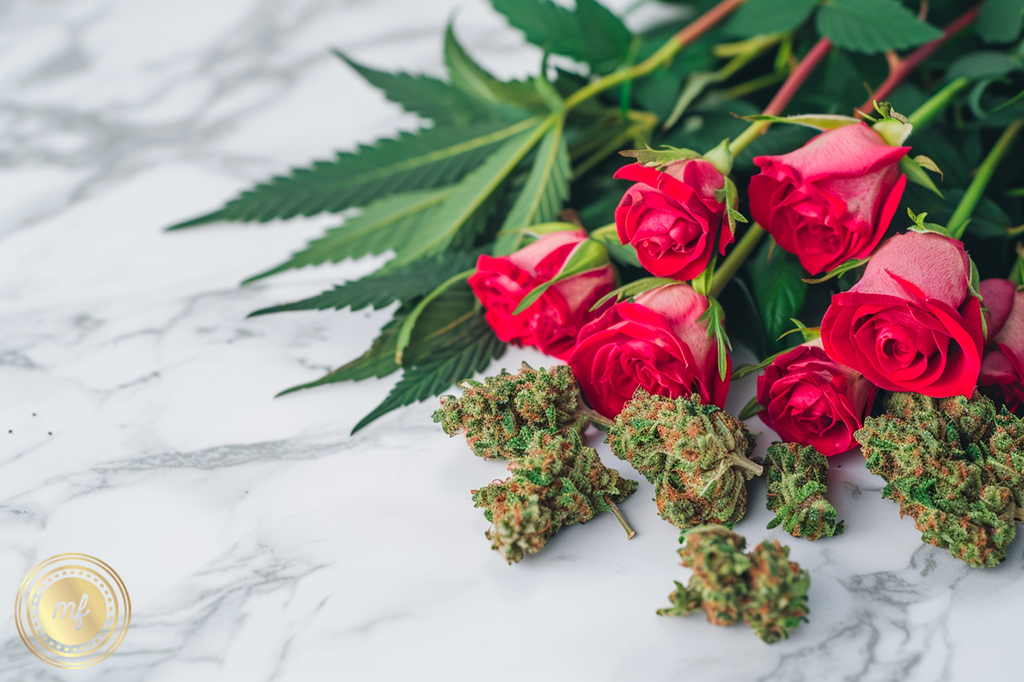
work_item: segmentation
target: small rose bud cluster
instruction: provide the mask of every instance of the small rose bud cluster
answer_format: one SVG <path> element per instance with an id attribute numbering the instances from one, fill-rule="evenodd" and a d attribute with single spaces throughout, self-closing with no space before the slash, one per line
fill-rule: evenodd
<path id="1" fill-rule="evenodd" d="M 1024 520 L 1024 421 L 1004 410 L 998 414 L 993 402 L 976 391 L 970 400 L 960 396 L 938 400 L 914 394 L 895 393 L 889 401 L 887 414 L 867 419 L 864 428 L 857 432 L 870 471 L 880 475 L 888 482 L 881 494 L 899 503 L 901 514 L 913 517 L 924 541 L 945 549 L 972 566 L 995 566 L 1002 562 L 1016 533 L 1015 522 Z"/>
<path id="2" fill-rule="evenodd" d="M 578 412 L 581 405 L 578 385 L 569 366 L 557 366 L 550 369 L 535 370 L 524 363 L 522 370 L 514 375 L 503 370 L 499 375 L 485 379 L 483 383 L 472 381 L 461 382 L 463 397 L 442 396 L 440 408 L 432 416 L 449 436 L 465 433 L 470 448 L 481 458 L 509 459 L 521 456 L 538 432 L 552 433 L 573 431 L 579 434 L 586 428 L 589 420 Z"/>
<path id="3" fill-rule="evenodd" d="M 807 594 L 810 580 L 808 574 L 788 558 L 790 549 L 774 541 L 760 543 L 751 553 L 744 553 L 746 539 L 722 526 L 708 526 L 685 533 L 686 543 L 679 551 L 683 566 L 694 570 L 687 586 L 676 581 L 677 589 L 668 596 L 673 606 L 659 610 L 658 615 L 685 616 L 699 609 L 705 611 L 710 624 L 729 627 L 742 618 L 762 640 L 769 644 L 788 637 L 788 632 L 807 619 Z"/>
<path id="4" fill-rule="evenodd" d="M 609 442 L 615 455 L 627 461 L 655 486 L 655 499 L 662 518 L 684 529 L 707 524 L 730 524 L 740 520 L 745 513 L 747 500 L 746 482 L 762 472 L 762 467 L 748 459 L 754 445 L 754 438 L 744 425 L 716 406 L 703 404 L 699 395 L 673 399 L 653 396 L 640 387 L 618 416 L 609 431 Z"/>
<path id="5" fill-rule="evenodd" d="M 845 522 L 837 520 L 836 508 L 825 498 L 827 487 L 828 463 L 826 457 L 810 446 L 805 447 L 795 443 L 775 443 L 769 447 L 764 463 L 768 487 L 767 494 L 767 508 L 776 513 L 776 517 L 766 527 L 770 529 L 780 525 L 793 536 L 812 540 L 842 534 Z"/>
<path id="6" fill-rule="evenodd" d="M 614 503 L 621 502 L 636 490 L 637 482 L 621 477 L 618 472 L 603 466 L 595 449 L 584 446 L 577 431 L 557 433 L 536 432 L 521 458 L 512 461 L 509 466 L 511 477 L 504 481 L 493 483 L 473 492 L 474 506 L 484 508 L 485 517 L 494 525 L 486 534 L 495 550 L 503 554 L 509 564 L 520 561 L 526 554 L 535 554 L 546 545 L 563 526 L 586 522 L 602 511 L 615 511 Z"/>

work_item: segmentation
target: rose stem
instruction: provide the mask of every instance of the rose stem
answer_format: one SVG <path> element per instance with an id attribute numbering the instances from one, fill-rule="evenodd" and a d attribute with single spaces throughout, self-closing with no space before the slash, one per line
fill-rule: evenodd
<path id="1" fill-rule="evenodd" d="M 762 114 L 773 116 L 781 113 L 815 68 L 830 51 L 832 43 L 826 38 L 821 38 L 805 56 L 791 73 L 764 110 Z M 711 297 L 718 296 L 727 284 L 754 250 L 765 233 L 764 229 L 754 222 L 714 273 L 710 290 Z M 731 153 L 735 156 L 760 136 L 770 125 L 771 121 L 753 121 L 729 146 Z"/>
<path id="2" fill-rule="evenodd" d="M 870 113 L 874 110 L 873 103 L 877 101 L 881 101 L 888 97 L 897 86 L 918 66 L 950 38 L 973 23 L 980 12 L 980 3 L 960 16 L 944 28 L 942 36 L 919 47 L 902 60 L 898 59 L 888 76 L 867 101 L 858 108 L 861 113 Z"/>
<path id="3" fill-rule="evenodd" d="M 960 77 L 950 82 L 908 116 L 908 121 L 916 131 L 944 109 L 959 93 L 971 84 L 972 80 L 966 77 Z"/>
<path id="4" fill-rule="evenodd" d="M 585 86 L 566 99 L 564 105 L 566 110 L 570 109 L 593 96 L 611 88 L 620 83 L 641 77 L 653 71 L 673 57 L 685 46 L 691 43 L 713 27 L 747 0 L 721 0 L 720 2 L 677 33 L 670 40 L 647 59 L 631 67 L 613 72 Z"/>
<path id="5" fill-rule="evenodd" d="M 949 220 L 947 227 L 950 235 L 957 240 L 962 238 L 974 210 L 981 199 L 988 184 L 1001 160 L 1012 146 L 1017 136 L 1024 125 L 1024 118 L 1015 121 L 1006 128 L 977 170 L 976 174 Z"/>
<path id="6" fill-rule="evenodd" d="M 616 505 L 608 496 L 605 496 L 605 501 L 609 506 L 610 510 L 625 530 L 627 534 L 627 539 L 632 539 L 636 534 L 635 530 L 630 525 Z"/>

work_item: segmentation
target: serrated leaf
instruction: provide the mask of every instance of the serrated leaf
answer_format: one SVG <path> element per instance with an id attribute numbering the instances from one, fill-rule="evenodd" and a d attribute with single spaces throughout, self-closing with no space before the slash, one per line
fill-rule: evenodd
<path id="1" fill-rule="evenodd" d="M 435 303 L 440 306 L 443 296 L 449 292 L 453 287 L 460 284 L 469 289 L 466 279 L 473 274 L 474 270 L 465 270 L 445 280 L 427 293 L 425 297 L 413 307 L 399 331 L 396 346 L 395 362 L 402 365 L 404 352 L 410 344 L 420 318 L 425 316 Z"/>
<path id="2" fill-rule="evenodd" d="M 478 167 L 465 176 L 459 183 L 452 187 L 442 203 L 430 213 L 419 229 L 409 236 L 407 240 L 395 248 L 396 257 L 382 269 L 389 270 L 451 247 L 456 248 L 467 248 L 486 224 L 485 205 L 508 175 L 555 122 L 556 118 L 549 117 L 545 122 L 510 139 L 495 151 Z"/>
<path id="3" fill-rule="evenodd" d="M 297 391 L 334 383 L 384 377 L 400 369 L 395 362 L 395 350 L 398 332 L 408 311 L 399 311 L 392 320 L 383 327 L 380 334 L 362 356 L 344 365 L 315 381 L 289 388 L 277 394 L 278 397 Z"/>
<path id="4" fill-rule="evenodd" d="M 355 62 L 339 51 L 334 49 L 333 53 L 351 67 L 372 85 L 382 91 L 387 99 L 402 106 L 404 110 L 433 121 L 438 125 L 460 125 L 501 120 L 516 115 L 519 110 L 510 109 L 506 106 L 496 106 L 483 101 L 450 84 L 428 76 L 403 73 L 391 73 L 372 69 Z"/>
<path id="5" fill-rule="evenodd" d="M 807 19 L 818 4 L 818 0 L 747 0 L 735 13 L 723 30 L 729 35 L 744 38 L 779 32 L 789 32 L 799 27 Z"/>
<path id="6" fill-rule="evenodd" d="M 590 65 L 594 72 L 601 74 L 612 72 L 626 61 L 634 37 L 621 20 L 595 0 L 577 0 L 575 11 L 566 9 L 546 0 L 492 0 L 493 7 L 505 16 L 510 24 L 522 31 L 528 41 L 540 47 L 545 51 L 566 56 Z"/>
<path id="7" fill-rule="evenodd" d="M 467 53 L 455 37 L 452 27 L 449 23 L 446 33 L 444 51 L 445 62 L 453 85 L 468 94 L 482 101 L 494 104 L 509 104 L 533 112 L 547 111 L 547 107 L 535 88 L 532 84 L 518 81 L 505 82 L 496 78 L 476 63 Z"/>
<path id="8" fill-rule="evenodd" d="M 318 295 L 292 303 L 265 308 L 251 313 L 249 317 L 288 311 L 343 309 L 347 307 L 357 310 L 370 306 L 378 309 L 397 301 L 407 302 L 426 295 L 453 275 L 471 268 L 478 258 L 477 252 L 455 252 L 450 251 L 425 258 L 388 272 L 373 274 L 358 280 L 338 285 Z"/>
<path id="9" fill-rule="evenodd" d="M 311 168 L 295 169 L 287 176 L 276 177 L 245 192 L 218 211 L 176 225 L 168 229 L 177 229 L 219 221 L 265 221 L 339 211 L 368 203 L 380 197 L 422 189 L 439 187 L 458 181 L 506 141 L 537 125 L 539 118 L 529 118 L 512 124 L 500 123 L 438 128 L 402 134 L 395 140 L 379 140 L 374 147 L 361 147 L 356 153 L 339 153 L 333 161 L 317 161 Z"/>
<path id="10" fill-rule="evenodd" d="M 990 43 L 1006 43 L 1015 41 L 1020 34 L 1024 17 L 1024 0 L 986 0 L 982 6 L 974 27 L 983 41 Z"/>
<path id="11" fill-rule="evenodd" d="M 820 34 L 830 39 L 837 47 L 870 54 L 912 47 L 943 37 L 942 31 L 920 20 L 898 0 L 824 0 L 823 5 L 818 11 L 816 17 L 816 26 Z"/>
<path id="12" fill-rule="evenodd" d="M 390 411 L 441 394 L 457 382 L 469 378 L 474 374 L 484 370 L 492 360 L 500 356 L 506 346 L 494 334 L 480 314 L 459 325 L 457 334 L 448 338 L 445 343 L 433 349 L 432 355 L 428 360 L 406 369 L 401 379 L 384 401 L 354 427 L 353 434 Z"/>
<path id="13" fill-rule="evenodd" d="M 498 256 L 510 254 L 518 246 L 521 230 L 532 225 L 547 223 L 557 218 L 569 196 L 572 171 L 568 148 L 563 133 L 563 120 L 559 119 L 539 144 L 535 160 L 524 185 L 501 227 L 501 233 L 493 250 L 494 255 Z"/>
<path id="14" fill-rule="evenodd" d="M 321 237 L 308 243 L 306 248 L 296 253 L 285 263 L 247 279 L 244 283 L 249 283 L 287 270 L 329 262 L 337 263 L 345 259 L 384 253 L 407 241 L 412 234 L 419 229 L 428 211 L 442 202 L 449 192 L 447 188 L 393 195 L 367 205 L 359 215 L 351 217 L 340 227 L 331 228 Z"/>
<path id="15" fill-rule="evenodd" d="M 769 350 L 774 353 L 786 347 L 778 342 L 779 337 L 791 327 L 791 318 L 797 316 L 805 301 L 809 285 L 802 280 L 805 272 L 795 257 L 781 250 L 775 252 L 769 264 L 767 256 L 769 246 L 764 245 L 749 265 L 751 277 L 754 284 L 753 291 L 769 341 Z"/>

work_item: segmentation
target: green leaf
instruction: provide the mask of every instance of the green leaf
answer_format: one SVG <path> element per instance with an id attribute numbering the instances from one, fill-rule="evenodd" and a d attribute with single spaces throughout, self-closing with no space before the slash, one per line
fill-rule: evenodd
<path id="1" fill-rule="evenodd" d="M 591 307 L 591 311 L 597 310 L 606 302 L 614 298 L 617 302 L 626 299 L 630 299 L 653 289 L 672 284 L 677 284 L 679 281 L 668 278 L 648 277 L 636 280 L 620 287 L 614 290 L 600 299 Z"/>
<path id="2" fill-rule="evenodd" d="M 400 368 L 395 362 L 395 351 L 398 332 L 408 311 L 399 311 L 394 318 L 383 327 L 379 336 L 362 356 L 344 365 L 315 381 L 291 387 L 277 394 L 278 397 L 294 392 L 323 385 L 347 381 L 358 381 L 370 378 L 378 378 L 387 376 Z"/>
<path id="3" fill-rule="evenodd" d="M 963 76 L 975 81 L 990 78 L 1000 78 L 1012 72 L 1021 70 L 1022 66 L 1020 60 L 1013 54 L 1008 52 L 988 51 L 979 51 L 969 53 L 954 62 L 947 71 L 945 77 L 945 81 L 952 81 Z"/>
<path id="4" fill-rule="evenodd" d="M 921 163 L 907 155 L 906 155 L 899 160 L 899 170 L 904 173 L 909 181 L 924 187 L 928 189 L 940 197 L 944 196 L 927 173 Z"/>
<path id="5" fill-rule="evenodd" d="M 619 152 L 620 156 L 635 158 L 636 162 L 646 167 L 661 169 L 676 162 L 684 160 L 703 159 L 703 155 L 690 149 L 672 147 L 664 145 L 657 149 L 647 148 L 639 150 L 623 150 Z"/>
<path id="6" fill-rule="evenodd" d="M 550 280 L 538 286 L 532 290 L 524 297 L 515 310 L 514 314 L 520 314 L 536 303 L 548 288 L 563 280 L 597 268 L 606 266 L 608 262 L 608 252 L 602 243 L 592 239 L 586 239 L 578 244 L 573 250 L 557 274 Z"/>
<path id="7" fill-rule="evenodd" d="M 766 409 L 757 402 L 757 398 L 755 395 L 742 409 L 738 416 L 741 421 L 748 419 L 756 415 Z M 769 526 L 770 529 L 773 526 Z"/>
<path id="8" fill-rule="evenodd" d="M 771 352 L 776 352 L 786 347 L 778 342 L 778 338 L 792 326 L 791 319 L 797 316 L 805 301 L 809 285 L 802 280 L 805 271 L 794 256 L 781 250 L 775 252 L 769 264 L 767 257 L 770 240 L 760 250 L 749 266 L 752 281 L 754 282 L 753 293 L 766 329 Z"/>
<path id="9" fill-rule="evenodd" d="M 725 32 L 729 35 L 741 38 L 747 38 L 759 35 L 781 32 L 788 32 L 797 28 L 806 21 L 818 3 L 818 0 L 748 0 L 737 11 L 725 27 Z"/>
<path id="10" fill-rule="evenodd" d="M 604 74 L 613 71 L 626 61 L 634 37 L 620 19 L 595 0 L 577 0 L 575 11 L 566 9 L 546 0 L 492 0 L 493 7 L 505 16 L 512 25 L 522 31 L 528 41 L 540 47 L 546 52 L 558 54 L 589 64 L 595 73 Z"/>
<path id="11" fill-rule="evenodd" d="M 532 84 L 518 81 L 505 82 L 498 79 L 477 64 L 457 41 L 450 23 L 445 38 L 444 54 L 452 84 L 464 92 L 481 101 L 497 104 L 508 104 L 535 112 L 542 112 L 548 109 L 543 99 Z"/>
<path id="12" fill-rule="evenodd" d="M 734 370 L 731 376 L 733 381 L 743 378 L 753 373 L 758 372 L 766 368 L 773 363 L 775 359 L 785 351 L 780 351 L 770 355 L 760 362 L 756 364 L 744 364 Z"/>
<path id="13" fill-rule="evenodd" d="M 394 140 L 381 140 L 371 147 L 361 147 L 357 153 L 339 153 L 334 160 L 317 162 L 310 168 L 293 170 L 290 175 L 276 177 L 245 192 L 218 211 L 176 225 L 169 229 L 177 229 L 219 221 L 266 221 L 342 210 L 367 203 L 381 197 L 414 190 L 439 187 L 459 180 L 508 139 L 536 126 L 539 118 L 530 118 L 512 124 L 498 123 L 428 129 L 412 134 L 404 133 Z"/>
<path id="14" fill-rule="evenodd" d="M 817 278 L 804 278 L 803 281 L 809 284 L 817 284 L 834 278 L 864 265 L 870 261 L 870 257 L 862 259 L 852 259 L 840 264 L 833 269 L 822 276 Z"/>
<path id="15" fill-rule="evenodd" d="M 338 50 L 333 50 L 334 54 L 350 66 L 373 86 L 381 90 L 386 98 L 402 106 L 406 111 L 434 121 L 438 125 L 462 125 L 474 123 L 495 121 L 515 115 L 518 110 L 489 104 L 448 83 L 428 76 L 378 71 L 354 62 Z"/>
<path id="16" fill-rule="evenodd" d="M 342 309 L 347 307 L 357 310 L 370 306 L 378 309 L 397 301 L 407 302 L 428 294 L 450 277 L 473 266 L 479 255 L 475 252 L 459 252 L 447 251 L 383 273 L 376 273 L 358 280 L 341 284 L 316 296 L 292 303 L 261 309 L 251 313 L 249 317 L 288 311 Z"/>
<path id="17" fill-rule="evenodd" d="M 466 284 L 466 280 L 474 273 L 476 269 L 471 269 L 459 273 L 441 283 L 427 294 L 422 300 L 413 307 L 399 331 L 397 340 L 395 360 L 399 365 L 403 364 L 403 355 L 406 348 L 410 345 L 413 334 L 420 317 L 424 315 L 432 304 L 458 283 Z"/>
<path id="18" fill-rule="evenodd" d="M 538 148 L 535 160 L 524 185 L 501 227 L 501 233 L 493 251 L 496 256 L 506 255 L 515 250 L 518 245 L 522 228 L 555 220 L 561 211 L 564 203 L 569 197 L 572 169 L 567 145 L 563 135 L 563 118 L 559 120 L 543 138 Z"/>
<path id="19" fill-rule="evenodd" d="M 1006 43 L 1015 41 L 1020 34 L 1024 15 L 1024 0 L 986 0 L 982 6 L 981 11 L 975 24 L 975 29 L 983 41 L 990 43 Z"/>
<path id="20" fill-rule="evenodd" d="M 441 394 L 457 382 L 469 378 L 474 374 L 484 370 L 492 360 L 500 356 L 506 346 L 494 334 L 481 315 L 477 315 L 457 326 L 457 334 L 447 337 L 444 343 L 433 348 L 429 359 L 406 369 L 401 379 L 384 401 L 354 427 L 353 434 L 385 414 L 397 408 Z"/>
<path id="21" fill-rule="evenodd" d="M 396 257 L 385 266 L 383 270 L 390 270 L 447 248 L 468 248 L 476 236 L 486 225 L 486 212 L 483 208 L 497 189 L 515 167 L 531 150 L 558 118 L 555 114 L 542 123 L 509 139 L 493 153 L 478 167 L 464 177 L 457 185 L 453 186 L 441 204 L 429 213 L 428 220 L 405 241 L 395 248 Z"/>
<path id="22" fill-rule="evenodd" d="M 249 283 L 287 270 L 329 262 L 335 263 L 350 258 L 356 258 L 367 255 L 379 255 L 407 242 L 411 235 L 419 229 L 429 210 L 442 202 L 449 193 L 448 188 L 437 190 L 426 190 L 395 195 L 374 202 L 365 207 L 359 215 L 348 218 L 342 226 L 329 229 L 324 236 L 310 242 L 306 248 L 296 253 L 285 263 L 247 279 L 242 283 Z"/>
<path id="23" fill-rule="evenodd" d="M 590 238 L 603 244 L 608 251 L 610 257 L 616 262 L 625 265 L 642 268 L 635 248 L 630 244 L 622 244 L 619 239 L 615 223 L 598 229 L 590 233 Z"/>
<path id="24" fill-rule="evenodd" d="M 707 328 L 708 335 L 716 341 L 719 376 L 724 381 L 728 375 L 728 354 L 732 347 L 725 330 L 725 311 L 715 297 L 708 297 L 709 307 L 702 316 L 698 318 L 698 322 L 703 322 Z"/>
<path id="25" fill-rule="evenodd" d="M 823 5 L 816 15 L 816 25 L 820 34 L 828 38 L 838 47 L 868 54 L 873 54 L 917 46 L 943 36 L 942 31 L 920 20 L 898 0 L 824 0 Z"/>

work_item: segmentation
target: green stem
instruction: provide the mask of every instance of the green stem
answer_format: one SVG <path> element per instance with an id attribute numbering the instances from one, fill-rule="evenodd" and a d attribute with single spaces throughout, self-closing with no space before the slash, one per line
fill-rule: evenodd
<path id="1" fill-rule="evenodd" d="M 721 0 L 718 4 L 676 34 L 664 45 L 644 61 L 630 67 L 616 71 L 590 83 L 566 99 L 564 105 L 566 110 L 571 109 L 584 101 L 625 81 L 640 78 L 652 72 L 670 60 L 685 46 L 691 43 L 712 28 L 747 0 Z"/>
<path id="2" fill-rule="evenodd" d="M 724 289 L 729 280 L 735 275 L 766 233 L 764 229 L 758 224 L 754 223 L 735 246 L 716 271 L 714 275 L 710 289 L 710 296 L 717 297 Z"/>
<path id="3" fill-rule="evenodd" d="M 605 500 L 608 505 L 611 512 L 623 527 L 627 534 L 627 539 L 632 539 L 636 534 L 635 530 L 630 525 L 615 503 L 607 496 L 605 496 Z"/>
<path id="4" fill-rule="evenodd" d="M 1024 125 L 1024 118 L 1015 121 L 1007 127 L 985 158 L 952 215 L 948 223 L 947 228 L 951 236 L 958 240 L 962 238 L 970 218 L 981 199 L 997 167 L 1010 148 Z"/>
<path id="5" fill-rule="evenodd" d="M 1009 278 L 1011 281 L 1019 287 L 1024 285 L 1024 244 L 1018 243 L 1016 248 L 1017 252 L 1017 258 L 1011 271 Z"/>
<path id="6" fill-rule="evenodd" d="M 937 92 L 908 117 L 908 121 L 916 130 L 928 122 L 939 113 L 962 91 L 973 82 L 964 76 L 952 81 Z"/>

